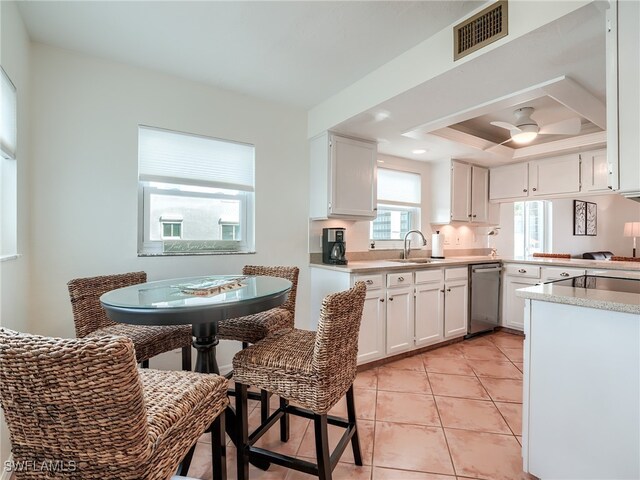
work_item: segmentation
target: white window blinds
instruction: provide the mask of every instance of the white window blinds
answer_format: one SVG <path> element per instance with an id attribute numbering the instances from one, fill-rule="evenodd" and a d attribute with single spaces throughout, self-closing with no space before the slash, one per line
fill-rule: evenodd
<path id="1" fill-rule="evenodd" d="M 396 203 L 405 204 L 420 205 L 421 201 L 421 178 L 419 174 L 382 168 L 378 168 L 377 187 L 378 192 L 377 195 L 379 203 L 387 203 L 391 204 Z"/>
<path id="2" fill-rule="evenodd" d="M 1 72 L 0 101 L 0 149 L 4 158 L 11 159 L 16 159 L 17 127 L 17 96 L 15 87 L 3 69 L 0 68 Z"/>
<path id="3" fill-rule="evenodd" d="M 254 192 L 254 146 L 206 137 L 176 132 L 143 126 L 139 126 L 139 180 L 150 181 L 247 191 Z"/>

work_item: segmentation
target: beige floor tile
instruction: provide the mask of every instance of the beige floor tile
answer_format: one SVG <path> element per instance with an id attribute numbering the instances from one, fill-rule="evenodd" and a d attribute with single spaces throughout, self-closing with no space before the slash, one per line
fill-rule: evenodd
<path id="1" fill-rule="evenodd" d="M 380 366 L 379 369 L 385 369 L 390 368 L 406 370 L 424 371 L 424 366 L 420 355 L 414 355 L 414 356 L 403 358 Z"/>
<path id="2" fill-rule="evenodd" d="M 452 428 L 484 432 L 510 434 L 511 432 L 507 424 L 493 402 L 482 400 L 476 400 L 446 397 L 435 397 L 436 402 L 442 423 L 445 428 Z"/>
<path id="3" fill-rule="evenodd" d="M 507 422 L 513 433 L 518 436 L 522 434 L 522 404 L 512 403 L 495 402 L 498 409 Z"/>
<path id="4" fill-rule="evenodd" d="M 454 476 L 435 474 L 421 472 L 374 467 L 373 470 L 372 480 L 455 480 Z"/>
<path id="5" fill-rule="evenodd" d="M 522 436 L 516 436 L 516 438 L 518 441 L 521 446 L 522 444 Z"/>
<path id="6" fill-rule="evenodd" d="M 474 376 L 474 372 L 466 359 L 458 357 L 432 357 L 424 356 L 424 364 L 428 373 L 437 373 Z"/>
<path id="7" fill-rule="evenodd" d="M 491 340 L 494 344 L 500 348 L 504 347 L 509 348 L 522 348 L 524 340 L 524 337 L 510 334 L 505 335 L 492 337 Z"/>
<path id="8" fill-rule="evenodd" d="M 521 448 L 516 439 L 513 435 L 505 435 L 450 429 L 445 429 L 446 436 L 457 475 L 492 480 L 512 480 L 520 478 L 522 471 L 522 465 Z"/>
<path id="9" fill-rule="evenodd" d="M 374 463 L 378 467 L 397 469 L 401 469 L 452 475 L 454 472 L 442 428 L 382 422 L 376 421 Z"/>
<path id="10" fill-rule="evenodd" d="M 380 421 L 437 426 L 441 426 L 435 403 L 432 395 L 427 395 L 399 392 L 394 392 L 378 391 L 376 411 L 376 419 Z"/>
<path id="11" fill-rule="evenodd" d="M 489 400 L 490 398 L 480 382 L 476 377 L 455 375 L 437 374 L 429 374 L 430 383 L 434 395 Z"/>
<path id="12" fill-rule="evenodd" d="M 444 357 L 449 358 L 453 357 L 458 358 L 464 358 L 461 349 L 461 342 L 453 344 L 427 351 L 423 354 L 423 357 Z"/>
<path id="13" fill-rule="evenodd" d="M 371 465 L 373 452 L 374 438 L 374 421 L 359 420 L 357 423 L 361 453 L 364 465 Z M 315 433 L 312 423 L 307 430 L 296 456 L 315 458 L 316 453 L 315 448 Z M 328 429 L 329 437 L 329 447 L 332 452 L 346 429 L 337 426 L 329 425 Z M 351 445 L 348 445 L 340 458 L 340 462 L 352 464 L 354 463 Z"/>
<path id="14" fill-rule="evenodd" d="M 522 372 L 523 372 L 523 363 L 521 362 L 513 362 L 516 367 Z"/>
<path id="15" fill-rule="evenodd" d="M 375 420 L 376 408 L 376 390 L 354 388 L 354 394 L 357 419 Z M 344 418 L 347 418 L 347 414 L 346 395 L 329 411 L 329 414 Z"/>
<path id="16" fill-rule="evenodd" d="M 515 363 L 519 363 L 523 362 L 523 347 L 518 348 L 504 347 L 499 348 L 509 360 Z"/>
<path id="17" fill-rule="evenodd" d="M 493 345 L 469 346 L 463 345 L 462 352 L 466 359 L 477 360 L 507 361 L 507 358 L 503 354 L 497 347 Z"/>
<path id="18" fill-rule="evenodd" d="M 469 364 L 477 376 L 482 377 L 507 378 L 518 379 L 522 379 L 522 372 L 515 367 L 510 361 L 502 362 L 491 360 L 469 360 Z"/>
<path id="19" fill-rule="evenodd" d="M 372 368 L 358 373 L 354 382 L 354 388 L 377 389 L 377 368 Z"/>
<path id="20" fill-rule="evenodd" d="M 522 380 L 493 378 L 481 377 L 480 380 L 494 401 L 503 402 L 509 402 L 522 403 Z"/>
<path id="21" fill-rule="evenodd" d="M 495 346 L 491 335 L 482 335 L 465 340 L 461 345 L 470 346 Z"/>
<path id="22" fill-rule="evenodd" d="M 292 456 L 296 455 L 305 434 L 311 422 L 310 420 L 300 417 L 294 415 L 290 415 L 290 439 L 286 442 L 280 442 L 280 432 L 278 424 L 274 425 L 256 442 L 255 446 L 280 453 Z M 260 409 L 255 409 L 249 416 L 249 431 L 251 432 L 260 425 Z"/>
<path id="23" fill-rule="evenodd" d="M 361 466 L 357 466 L 354 464 L 344 463 L 340 462 L 332 472 L 332 480 L 369 480 L 371 477 L 372 467 L 367 465 Z M 317 476 L 309 475 L 292 469 L 286 479 L 287 480 L 294 480 L 317 479 Z M 314 463 L 316 463 L 316 457 L 298 457 L 304 460 Z"/>
<path id="24" fill-rule="evenodd" d="M 427 394 L 432 392 L 431 391 L 426 372 L 422 372 L 406 370 L 392 369 L 379 369 L 378 376 L 378 390 L 392 391 Z"/>

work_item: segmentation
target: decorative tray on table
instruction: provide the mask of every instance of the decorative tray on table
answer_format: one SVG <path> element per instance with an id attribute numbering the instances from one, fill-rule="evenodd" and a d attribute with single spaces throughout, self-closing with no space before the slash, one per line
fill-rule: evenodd
<path id="1" fill-rule="evenodd" d="M 180 284 L 175 286 L 183 293 L 189 295 L 208 296 L 216 295 L 240 288 L 245 285 L 241 282 L 247 277 L 238 277 L 234 278 L 217 279 L 215 278 L 207 279 L 197 282 Z"/>

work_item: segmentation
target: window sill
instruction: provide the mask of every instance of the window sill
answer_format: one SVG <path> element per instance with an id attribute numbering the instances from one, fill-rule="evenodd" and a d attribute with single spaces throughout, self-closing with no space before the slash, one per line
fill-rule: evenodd
<path id="1" fill-rule="evenodd" d="M 15 260 L 23 256 L 22 254 L 11 254 L 7 255 L 4 255 L 0 256 L 0 262 L 3 262 Z"/>
<path id="2" fill-rule="evenodd" d="M 229 255 L 248 255 L 255 254 L 255 251 L 231 251 L 227 252 L 221 251 L 199 251 L 197 252 L 169 252 L 161 253 L 163 252 L 155 253 L 138 253 L 138 257 L 163 257 L 186 256 L 206 256 Z"/>

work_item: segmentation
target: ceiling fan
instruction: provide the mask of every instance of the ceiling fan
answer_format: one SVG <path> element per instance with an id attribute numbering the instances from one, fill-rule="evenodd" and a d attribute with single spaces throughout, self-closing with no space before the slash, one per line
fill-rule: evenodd
<path id="1" fill-rule="evenodd" d="M 514 124 L 500 121 L 494 121 L 490 122 L 492 125 L 509 130 L 510 134 L 510 138 L 500 144 L 510 141 L 520 144 L 525 144 L 531 142 L 539 135 L 551 134 L 560 135 L 574 135 L 579 133 L 581 129 L 581 123 L 580 118 L 576 117 L 541 126 L 534 120 L 531 117 L 534 112 L 534 107 L 523 107 L 514 111 L 515 120 Z"/>

